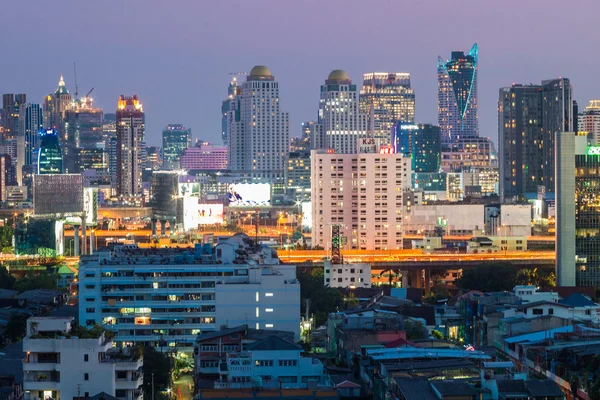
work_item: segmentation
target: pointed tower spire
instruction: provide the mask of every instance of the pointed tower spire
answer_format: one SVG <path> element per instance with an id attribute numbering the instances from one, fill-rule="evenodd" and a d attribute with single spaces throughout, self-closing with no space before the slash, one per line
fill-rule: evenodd
<path id="1" fill-rule="evenodd" d="M 67 94 L 69 93 L 66 87 L 66 83 L 65 82 L 62 74 L 61 74 L 57 89 L 56 88 L 55 94 Z"/>

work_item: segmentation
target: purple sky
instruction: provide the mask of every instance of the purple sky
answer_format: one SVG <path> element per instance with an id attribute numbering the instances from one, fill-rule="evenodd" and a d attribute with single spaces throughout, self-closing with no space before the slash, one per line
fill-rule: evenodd
<path id="1" fill-rule="evenodd" d="M 225 96 L 230 72 L 245 71 L 258 64 L 268 65 L 280 83 L 282 108 L 290 113 L 292 137 L 300 134 L 300 122 L 316 118 L 320 86 L 332 69 L 346 69 L 356 84 L 362 84 L 362 73 L 376 71 L 410 72 L 417 99 L 417 122 L 436 122 L 436 57 L 448 58 L 453 49 L 467 50 L 477 41 L 480 49 L 479 87 L 481 135 L 497 140 L 497 100 L 499 87 L 514 83 L 534 83 L 559 76 L 569 77 L 574 87 L 574 96 L 582 109 L 590 99 L 600 98 L 600 80 L 597 73 L 600 57 L 595 33 L 600 7 L 599 0 L 454 0 L 171 0 L 51 1 L 3 1 L 0 14 L 3 41 L 0 52 L 0 92 L 26 92 L 30 101 L 41 102 L 42 96 L 54 90 L 60 74 L 64 74 L 69 90 L 74 93 L 73 61 L 77 61 L 79 90 L 82 95 L 93 87 L 97 105 L 113 113 L 118 95 L 138 93 L 147 115 L 147 135 L 151 144 L 159 144 L 161 128 L 169 123 L 182 123 L 192 128 L 194 137 L 220 142 L 220 105 Z"/>

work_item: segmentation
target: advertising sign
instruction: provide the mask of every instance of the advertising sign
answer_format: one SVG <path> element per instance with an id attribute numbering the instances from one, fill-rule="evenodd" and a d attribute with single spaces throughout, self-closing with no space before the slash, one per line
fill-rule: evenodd
<path id="1" fill-rule="evenodd" d="M 223 204 L 199 204 L 199 213 L 198 220 L 200 225 L 206 225 L 223 224 L 224 221 L 223 216 L 224 212 L 224 208 Z"/>
<path id="2" fill-rule="evenodd" d="M 271 195 L 271 186 L 267 183 L 254 183 L 250 184 L 242 183 L 230 185 L 228 189 L 228 198 L 230 207 L 264 207 L 270 205 Z"/>

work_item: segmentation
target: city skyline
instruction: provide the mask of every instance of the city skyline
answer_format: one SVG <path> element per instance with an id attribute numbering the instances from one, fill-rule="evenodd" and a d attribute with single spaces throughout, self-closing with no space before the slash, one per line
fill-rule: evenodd
<path id="1" fill-rule="evenodd" d="M 483 5 L 471 0 L 467 8 L 473 21 L 449 35 L 444 34 L 442 21 L 458 17 L 460 11 L 449 4 L 440 4 L 434 14 L 418 5 L 412 5 L 402 12 L 414 15 L 403 28 L 411 31 L 414 40 L 403 42 L 401 51 L 391 51 L 388 42 L 375 40 L 381 35 L 396 33 L 393 21 L 402 6 L 384 2 L 373 4 L 380 17 L 379 29 L 373 32 L 357 25 L 331 53 L 318 43 L 325 38 L 323 29 L 311 30 L 300 22 L 311 16 L 317 26 L 335 14 L 335 20 L 360 20 L 361 7 L 339 7 L 340 2 L 333 1 L 318 8 L 315 3 L 281 5 L 270 1 L 259 1 L 256 7 L 233 1 L 231 5 L 180 2 L 178 7 L 160 3 L 148 4 L 134 1 L 108 8 L 92 7 L 74 2 L 59 8 L 42 2 L 39 14 L 23 18 L 28 9 L 20 3 L 10 4 L 6 14 L 15 17 L 3 22 L 6 29 L 27 31 L 44 24 L 44 20 L 62 18 L 70 22 L 74 31 L 86 31 L 84 35 L 73 35 L 67 30 L 55 30 L 45 34 L 52 43 L 69 42 L 68 51 L 56 52 L 49 48 L 18 58 L 8 59 L 0 69 L 6 78 L 2 93 L 27 93 L 28 101 L 41 103 L 44 95 L 55 89 L 56 80 L 62 72 L 70 92 L 74 94 L 73 61 L 77 62 L 80 96 L 93 87 L 98 106 L 108 113 L 114 111 L 114 102 L 120 93 L 136 93 L 143 99 L 148 118 L 148 144 L 159 144 L 162 127 L 170 123 L 181 123 L 193 129 L 194 137 L 220 143 L 221 105 L 232 72 L 248 71 L 255 65 L 267 65 L 282 84 L 281 98 L 290 114 L 290 136 L 300 136 L 300 122 L 316 119 L 317 90 L 323 79 L 332 69 L 344 69 L 359 86 L 361 74 L 373 71 L 404 71 L 411 74 L 411 83 L 418 99 L 416 121 L 420 123 L 436 123 L 436 57 L 460 49 L 467 51 L 470 44 L 478 42 L 480 49 L 479 91 L 480 135 L 497 142 L 497 90 L 514 82 L 533 82 L 565 76 L 573 81 L 575 98 L 582 105 L 599 96 L 600 88 L 587 65 L 595 65 L 595 55 L 575 50 L 592 46 L 591 38 L 583 33 L 584 27 L 600 5 L 590 2 L 574 4 L 573 12 L 561 17 L 574 29 L 570 36 L 550 31 L 542 47 L 527 32 L 543 24 L 530 16 L 540 12 L 536 2 Z M 261 36 L 277 31 L 272 40 L 244 48 L 237 39 L 252 28 Z M 211 35 L 218 30 L 217 22 L 228 19 L 232 9 L 247 18 L 239 18 L 232 35 Z M 130 21 L 124 16 L 134 8 L 141 10 L 136 18 L 143 22 L 125 43 L 121 39 L 123 30 Z M 22 40 L 8 43 L 7 54 L 18 54 L 18 47 L 34 42 L 36 35 L 26 34 Z M 581 62 L 573 63 L 556 55 L 552 48 L 571 49 L 579 55 Z M 250 21 L 259 17 L 265 9 L 270 23 L 255 27 Z M 168 24 L 174 33 L 162 38 L 153 27 Z M 143 50 L 130 60 L 122 60 L 131 44 Z M 504 19 L 511 17 L 513 29 L 500 36 Z M 560 8 L 544 7 L 544 13 L 558 16 Z M 519 16 L 512 15 L 511 4 L 519 6 Z M 233 52 L 221 52 L 224 47 L 235 48 Z M 118 69 L 112 62 L 116 59 L 121 60 Z M 43 66 L 33 60 L 45 59 Z"/>

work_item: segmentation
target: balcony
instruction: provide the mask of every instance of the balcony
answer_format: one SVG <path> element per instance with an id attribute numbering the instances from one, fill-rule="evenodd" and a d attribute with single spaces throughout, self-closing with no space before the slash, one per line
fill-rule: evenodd
<path id="1" fill-rule="evenodd" d="M 143 359 L 134 360 L 130 357 L 124 358 L 119 358 L 121 357 L 107 355 L 101 362 L 104 363 L 108 363 L 115 364 L 116 371 L 138 371 L 143 365 Z"/>
<path id="2" fill-rule="evenodd" d="M 129 379 L 116 379 L 116 389 L 128 389 L 133 390 L 137 389 L 141 387 L 143 383 L 143 375 L 141 372 L 138 376 L 133 379 L 127 380 Z"/>

